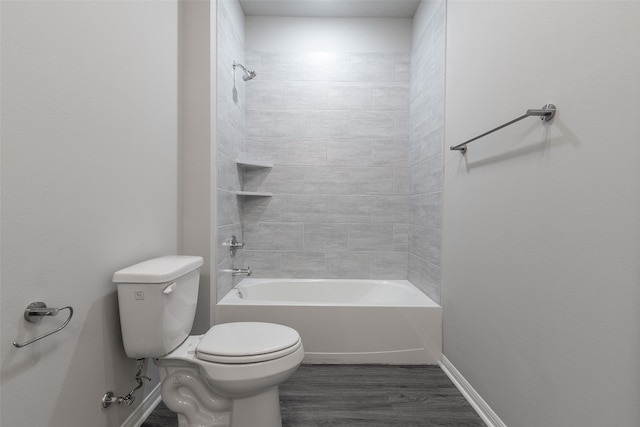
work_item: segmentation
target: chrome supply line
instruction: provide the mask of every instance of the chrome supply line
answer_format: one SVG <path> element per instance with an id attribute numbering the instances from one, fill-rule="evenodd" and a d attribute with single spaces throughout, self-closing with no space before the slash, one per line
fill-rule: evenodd
<path id="1" fill-rule="evenodd" d="M 486 132 L 455 146 L 451 146 L 449 150 L 456 150 L 465 154 L 467 150 L 467 144 L 490 134 L 494 132 L 510 125 L 531 116 L 539 116 L 543 122 L 548 122 L 552 120 L 556 113 L 556 108 L 554 104 L 546 104 L 540 109 L 528 109 L 525 114 Z"/>
<path id="2" fill-rule="evenodd" d="M 115 393 L 111 390 L 107 391 L 101 399 L 101 405 L 102 409 L 108 409 L 113 403 L 118 404 L 125 404 L 129 407 L 135 400 L 134 393 L 144 385 L 144 380 L 151 381 L 151 378 L 142 374 L 145 365 L 146 359 L 142 358 L 137 360 L 137 371 L 135 378 L 137 386 L 131 390 L 128 394 L 123 397 L 121 396 L 115 396 Z"/>

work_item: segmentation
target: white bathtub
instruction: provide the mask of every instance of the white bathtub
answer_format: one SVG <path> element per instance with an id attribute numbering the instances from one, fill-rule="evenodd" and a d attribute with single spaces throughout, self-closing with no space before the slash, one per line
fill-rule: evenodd
<path id="1" fill-rule="evenodd" d="M 216 324 L 239 321 L 259 321 L 283 324 L 294 328 L 301 334 L 306 354 L 304 363 L 367 364 L 437 364 L 441 358 L 442 308 L 406 280 L 331 280 L 265 279 L 245 278 L 216 305 L 214 319 Z"/>

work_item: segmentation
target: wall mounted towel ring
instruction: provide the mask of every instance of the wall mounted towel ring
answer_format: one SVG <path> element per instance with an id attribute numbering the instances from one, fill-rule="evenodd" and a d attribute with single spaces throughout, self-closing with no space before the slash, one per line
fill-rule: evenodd
<path id="1" fill-rule="evenodd" d="M 54 330 L 35 338 L 21 344 L 15 341 L 13 343 L 14 347 L 20 348 L 30 344 L 62 330 L 70 321 L 73 315 L 73 309 L 71 306 L 67 306 L 60 308 L 47 307 L 47 305 L 43 302 L 33 302 L 24 310 L 24 317 L 28 322 L 35 323 L 40 321 L 43 316 L 56 316 L 60 310 L 69 309 L 69 316 L 61 326 Z"/>

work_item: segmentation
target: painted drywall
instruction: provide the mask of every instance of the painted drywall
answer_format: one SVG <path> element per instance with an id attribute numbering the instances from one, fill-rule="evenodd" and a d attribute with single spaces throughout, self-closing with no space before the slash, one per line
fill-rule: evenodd
<path id="1" fill-rule="evenodd" d="M 548 126 L 532 117 L 470 144 L 467 155 L 445 150 L 445 171 L 443 255 L 444 354 L 508 426 L 640 426 L 640 340 L 640 263 L 640 144 L 640 52 L 636 47 L 640 36 L 640 2 L 449 1 L 447 14 L 446 147 L 456 144 L 551 101 L 560 111 Z"/>
<path id="2" fill-rule="evenodd" d="M 213 308 L 216 294 L 215 276 L 210 273 L 215 270 L 215 198 L 212 191 L 215 186 L 215 150 L 211 149 L 211 135 L 215 135 L 216 123 L 213 119 L 216 110 L 215 97 L 211 95 L 216 86 L 210 81 L 215 75 L 216 42 L 215 44 L 216 12 L 215 3 L 197 0 L 180 0 L 179 5 L 179 140 L 180 147 L 179 174 L 180 215 L 179 224 L 181 228 L 179 245 L 181 254 L 202 256 L 204 260 L 200 273 L 200 283 L 197 308 L 192 334 L 205 333 L 213 323 Z"/>
<path id="3" fill-rule="evenodd" d="M 411 53 L 412 19 L 346 18 L 306 18 L 284 17 L 267 17 L 247 16 L 246 21 L 246 51 L 272 51 L 301 52 L 316 51 L 339 52 L 381 52 L 394 53 L 398 52 L 407 54 Z"/>
<path id="4" fill-rule="evenodd" d="M 135 386 L 136 362 L 127 358 L 122 346 L 115 285 L 110 281 L 114 271 L 145 259 L 177 252 L 177 4 L 173 1 L 96 2 L 92 1 L 3 1 L 1 7 L 2 72 L 1 251 L 0 385 L 1 389 L 0 426 L 121 426 L 158 382 L 155 369 L 146 370 L 155 379 L 139 392 L 133 406 L 117 405 L 103 411 L 100 406 L 101 398 L 109 388 L 123 396 Z M 20 350 L 10 343 L 32 338 L 62 323 L 66 314 L 44 319 L 38 325 L 28 324 L 23 317 L 24 308 L 32 301 L 43 301 L 54 307 L 72 305 L 75 313 L 66 329 Z"/>

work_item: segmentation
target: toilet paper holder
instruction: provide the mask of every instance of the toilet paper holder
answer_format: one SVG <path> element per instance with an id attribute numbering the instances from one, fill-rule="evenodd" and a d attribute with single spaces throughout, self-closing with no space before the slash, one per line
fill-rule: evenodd
<path id="1" fill-rule="evenodd" d="M 37 323 L 45 316 L 56 316 L 60 311 L 65 309 L 69 311 L 68 317 L 63 324 L 56 329 L 23 343 L 13 342 L 13 345 L 18 348 L 26 346 L 55 333 L 58 332 L 68 325 L 73 315 L 73 309 L 71 306 L 67 306 L 59 308 L 47 307 L 46 303 L 42 302 L 31 302 L 24 311 L 24 316 L 25 320 L 31 323 Z"/>

